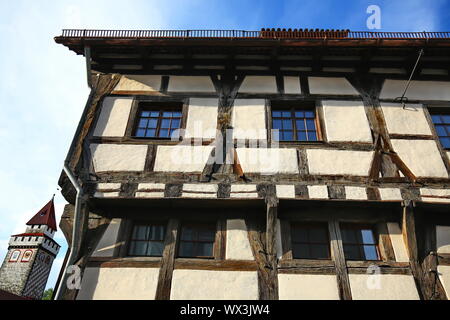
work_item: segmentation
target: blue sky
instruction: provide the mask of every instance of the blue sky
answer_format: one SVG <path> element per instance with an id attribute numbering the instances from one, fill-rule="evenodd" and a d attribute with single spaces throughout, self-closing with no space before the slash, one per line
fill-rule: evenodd
<path id="1" fill-rule="evenodd" d="M 378 5 L 381 9 L 381 31 L 450 31 L 450 0 L 374 1 L 333 1 L 329 0 L 253 1 L 236 0 L 153 1 L 132 0 L 124 1 L 105 0 L 55 1 L 44 0 L 36 1 L 2 1 L 0 5 L 0 68 L 0 149 L 3 155 L 0 160 L 0 261 L 3 261 L 10 235 L 24 231 L 26 221 L 56 193 L 55 201 L 58 220 L 66 202 L 57 190 L 57 183 L 68 148 L 89 92 L 86 85 L 84 60 L 53 41 L 53 37 L 60 34 L 61 28 L 155 29 L 234 29 L 257 30 L 263 27 L 298 28 L 350 29 L 356 31 L 366 31 L 366 8 L 370 5 Z M 59 230 L 55 239 L 63 246 L 55 262 L 47 287 L 53 287 L 67 247 L 62 234 Z"/>

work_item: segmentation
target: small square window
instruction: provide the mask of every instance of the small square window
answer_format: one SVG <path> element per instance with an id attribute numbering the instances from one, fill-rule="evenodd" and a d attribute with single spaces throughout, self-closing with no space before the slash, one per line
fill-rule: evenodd
<path id="1" fill-rule="evenodd" d="M 164 248 L 165 225 L 161 224 L 137 224 L 134 225 L 130 241 L 129 250 L 128 254 L 131 256 L 162 256 Z"/>
<path id="2" fill-rule="evenodd" d="M 380 260 L 378 249 L 378 244 L 375 235 L 374 229 L 371 225 L 349 224 L 340 224 L 345 257 L 345 258 L 349 260 Z"/>
<path id="3" fill-rule="evenodd" d="M 309 105 L 298 105 L 297 107 L 295 103 L 291 105 L 285 102 L 272 102 L 272 136 L 275 141 L 294 141 L 315 142 L 320 140 L 320 135 L 317 126 L 316 111 L 314 106 Z"/>
<path id="4" fill-rule="evenodd" d="M 328 227 L 327 223 L 292 223 L 291 226 L 292 254 L 294 259 L 330 259 L 330 251 Z"/>
<path id="5" fill-rule="evenodd" d="M 450 150 L 450 111 L 447 107 L 445 112 L 433 112 L 431 115 L 432 120 L 435 126 L 435 129 L 441 144 L 444 149 Z"/>
<path id="6" fill-rule="evenodd" d="M 177 129 L 180 129 L 182 116 L 182 106 L 176 106 L 172 103 L 166 105 L 162 102 L 159 106 L 153 104 L 142 104 L 140 109 L 139 109 L 134 130 L 134 137 L 139 138 L 156 138 L 161 139 L 178 138 L 179 136 L 174 134 L 178 133 Z"/>
<path id="7" fill-rule="evenodd" d="M 182 225 L 179 244 L 178 253 L 178 257 L 203 258 L 214 258 L 213 249 L 215 240 L 216 228 L 216 223 L 212 222 L 213 223 L 186 223 Z"/>

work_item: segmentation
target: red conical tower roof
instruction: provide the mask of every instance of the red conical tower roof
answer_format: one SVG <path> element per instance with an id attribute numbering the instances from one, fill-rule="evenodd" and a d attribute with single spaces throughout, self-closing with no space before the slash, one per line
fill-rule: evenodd
<path id="1" fill-rule="evenodd" d="M 56 221 L 55 214 L 53 198 L 52 198 L 44 207 L 25 224 L 29 225 L 46 225 L 52 229 L 56 231 L 57 231 Z"/>

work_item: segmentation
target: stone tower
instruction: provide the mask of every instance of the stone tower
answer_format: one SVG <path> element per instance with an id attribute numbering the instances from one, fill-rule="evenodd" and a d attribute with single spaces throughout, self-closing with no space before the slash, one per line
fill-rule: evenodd
<path id="1" fill-rule="evenodd" d="M 57 229 L 55 215 L 53 198 L 35 215 L 27 222 L 27 227 L 25 233 L 12 235 L 9 242 L 8 252 L 0 269 L 0 289 L 21 296 L 34 299 L 41 299 L 46 285 L 53 261 L 59 251 L 60 245 L 52 239 Z"/>

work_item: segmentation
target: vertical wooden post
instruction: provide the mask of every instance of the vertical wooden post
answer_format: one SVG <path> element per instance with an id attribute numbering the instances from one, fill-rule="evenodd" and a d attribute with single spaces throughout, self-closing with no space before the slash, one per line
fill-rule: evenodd
<path id="1" fill-rule="evenodd" d="M 342 238 L 339 226 L 339 222 L 335 220 L 331 220 L 329 223 L 329 229 L 331 245 L 332 256 L 335 264 L 338 286 L 340 298 L 343 300 L 352 300 L 351 290 L 350 285 L 349 279 L 342 242 Z"/>
<path id="2" fill-rule="evenodd" d="M 441 282 L 437 275 L 437 263 L 435 238 L 436 236 L 435 226 L 426 228 L 424 254 L 424 258 L 422 262 L 418 250 L 415 222 L 415 214 L 412 201 L 405 201 L 403 209 L 402 224 L 402 233 L 406 248 L 408 253 L 410 265 L 421 299 L 426 300 L 444 300 L 447 298 Z"/>
<path id="3" fill-rule="evenodd" d="M 164 243 L 164 248 L 159 275 L 157 288 L 155 296 L 155 300 L 170 300 L 171 285 L 175 259 L 175 253 L 177 236 L 179 225 L 179 220 L 175 219 L 170 219 L 168 225 Z"/>
<path id="4" fill-rule="evenodd" d="M 276 238 L 276 233 L 277 211 L 277 205 L 275 204 L 267 203 L 266 230 L 266 246 L 267 256 L 269 271 L 269 289 L 270 294 L 269 299 L 272 300 L 279 300 L 278 289 L 278 274 L 277 265 Z"/>
<path id="5" fill-rule="evenodd" d="M 422 271 L 421 266 L 419 262 L 419 258 L 417 244 L 416 232 L 415 221 L 415 217 L 413 207 L 413 202 L 409 200 L 405 200 L 403 205 L 402 226 L 402 234 L 406 249 L 408 254 L 410 266 L 416 285 L 420 298 L 424 299 L 422 284 Z"/>
<path id="6" fill-rule="evenodd" d="M 276 230 L 277 206 L 268 202 L 266 212 L 266 227 L 264 231 L 263 224 L 253 220 L 247 219 L 246 220 L 248 231 L 248 236 L 251 247 L 258 269 L 258 280 L 259 300 L 278 300 L 278 275 L 277 266 L 276 247 L 275 243 L 276 239 Z"/>
<path id="7" fill-rule="evenodd" d="M 430 224 L 425 227 L 425 239 L 424 258 L 421 264 L 422 269 L 423 285 L 423 292 L 425 300 L 447 300 L 447 296 L 444 288 L 439 278 L 437 269 L 438 265 L 438 257 L 436 241 L 436 224 Z"/>

